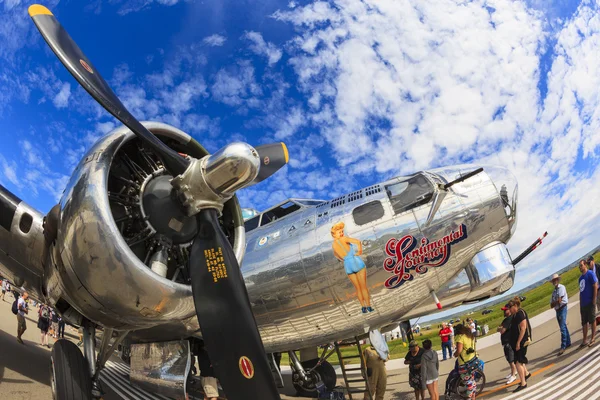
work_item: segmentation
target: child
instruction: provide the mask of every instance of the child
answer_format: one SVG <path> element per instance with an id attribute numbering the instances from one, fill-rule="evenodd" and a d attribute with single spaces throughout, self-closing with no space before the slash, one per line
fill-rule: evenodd
<path id="1" fill-rule="evenodd" d="M 438 384 L 439 368 L 439 362 L 437 352 L 432 350 L 432 344 L 431 340 L 425 340 L 423 343 L 424 352 L 421 360 L 421 380 L 424 390 L 426 387 L 432 400 L 439 400 Z"/>

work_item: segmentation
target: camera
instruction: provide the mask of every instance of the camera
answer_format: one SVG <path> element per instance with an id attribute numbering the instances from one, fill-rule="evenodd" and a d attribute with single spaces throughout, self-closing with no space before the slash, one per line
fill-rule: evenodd
<path id="1" fill-rule="evenodd" d="M 471 354 L 475 352 L 476 351 L 472 348 L 470 348 L 466 350 L 467 355 L 468 354 Z"/>

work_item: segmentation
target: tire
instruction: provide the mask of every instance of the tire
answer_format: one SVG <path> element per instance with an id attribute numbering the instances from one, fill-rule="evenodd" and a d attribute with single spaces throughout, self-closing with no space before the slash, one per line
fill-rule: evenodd
<path id="1" fill-rule="evenodd" d="M 475 369 L 474 373 L 476 384 L 476 395 L 478 395 L 482 392 L 484 388 L 486 383 L 486 379 L 485 375 L 481 369 Z M 459 398 L 468 399 L 466 395 L 466 389 L 461 379 L 457 379 L 455 385 L 455 389 L 453 392 L 457 394 Z"/>
<path id="2" fill-rule="evenodd" d="M 336 387 L 337 376 L 334 368 L 328 361 L 323 361 L 323 363 L 310 373 L 317 377 L 319 377 L 323 382 L 328 390 L 332 390 Z M 297 392 L 297 395 L 303 397 L 309 397 L 316 398 L 318 395 L 317 391 L 315 387 L 304 387 L 298 383 L 292 383 Z M 315 366 L 319 360 L 317 359 L 313 359 L 301 362 L 302 365 L 305 370 L 309 370 Z"/>
<path id="3" fill-rule="evenodd" d="M 92 381 L 89 372 L 88 364 L 77 345 L 66 339 L 60 339 L 54 345 L 52 349 L 50 370 L 51 376 L 51 387 L 54 400 L 92 400 Z"/>

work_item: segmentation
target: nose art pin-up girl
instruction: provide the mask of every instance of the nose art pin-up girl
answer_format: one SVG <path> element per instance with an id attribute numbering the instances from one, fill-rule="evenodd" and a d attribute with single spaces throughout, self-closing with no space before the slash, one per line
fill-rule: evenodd
<path id="1" fill-rule="evenodd" d="M 362 243 L 357 239 L 351 238 L 344 235 L 344 229 L 345 225 L 342 221 L 332 226 L 331 230 L 331 234 L 334 239 L 333 245 L 333 251 L 336 258 L 344 263 L 344 267 L 345 271 L 356 290 L 357 296 L 362 307 L 362 312 L 365 313 L 374 311 L 371 306 L 370 297 L 368 290 L 365 264 L 361 258 L 362 252 Z"/>

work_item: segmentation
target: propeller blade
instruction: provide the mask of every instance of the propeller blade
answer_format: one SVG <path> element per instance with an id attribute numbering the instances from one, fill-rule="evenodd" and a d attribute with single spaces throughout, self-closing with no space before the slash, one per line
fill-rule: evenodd
<path id="1" fill-rule="evenodd" d="M 141 124 L 138 120 L 133 117 L 92 64 L 50 11 L 44 6 L 36 4 L 29 7 L 29 14 L 38 29 L 49 46 L 66 68 L 86 91 L 103 107 L 126 126 L 160 156 L 167 169 L 175 175 L 183 173 L 189 165 L 189 161 L 167 146 Z"/>
<path id="2" fill-rule="evenodd" d="M 251 183 L 254 184 L 261 182 L 272 175 L 288 163 L 289 159 L 289 154 L 286 145 L 282 142 L 278 143 L 268 144 L 255 147 L 259 155 L 261 164 L 258 175 Z"/>
<path id="3" fill-rule="evenodd" d="M 229 400 L 271 400 L 280 399 L 266 356 L 250 303 L 239 265 L 229 242 L 219 224 L 217 211 L 213 209 L 204 209 L 197 215 L 198 233 L 192 245 L 190 256 L 190 274 L 195 307 L 203 338 L 217 376 Z"/>

